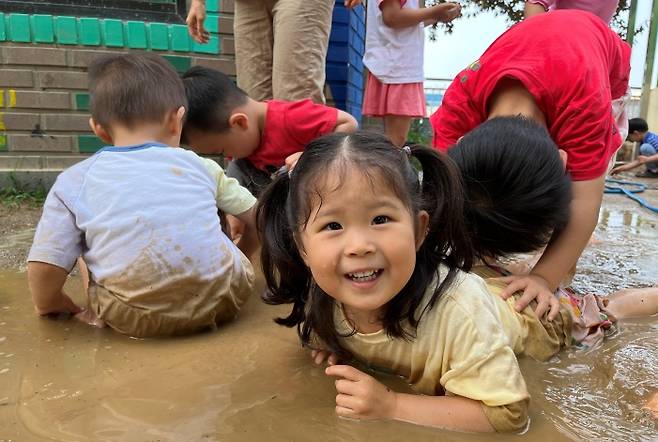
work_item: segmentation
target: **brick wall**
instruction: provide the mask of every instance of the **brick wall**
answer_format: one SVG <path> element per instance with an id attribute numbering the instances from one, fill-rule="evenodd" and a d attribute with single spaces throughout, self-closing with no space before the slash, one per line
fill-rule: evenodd
<path id="1" fill-rule="evenodd" d="M 181 73 L 193 65 L 203 65 L 221 70 L 231 76 L 235 76 L 233 33 L 233 0 L 207 1 L 208 18 L 205 24 L 212 36 L 208 45 L 200 45 L 190 39 L 185 25 L 103 19 L 27 14 L 0 14 L 0 170 L 45 169 L 62 169 L 99 149 L 103 143 L 91 133 L 88 124 L 89 99 L 86 73 L 89 62 L 100 55 L 133 51 L 152 51 L 163 56 Z"/>
<path id="2" fill-rule="evenodd" d="M 206 0 L 207 12 L 206 28 L 210 33 L 210 43 L 201 45 L 191 40 L 185 25 L 88 17 L 62 16 L 34 13 L 4 12 L 0 1 L 0 189 L 6 184 L 9 173 L 49 186 L 60 171 L 98 150 L 103 143 L 92 134 L 88 126 L 89 95 L 87 91 L 86 69 L 93 58 L 103 54 L 131 51 L 152 51 L 163 56 L 181 73 L 193 65 L 205 65 L 235 77 L 233 25 L 234 0 Z M 361 94 L 363 86 L 363 67 L 361 61 L 364 43 L 364 11 L 362 6 L 350 12 L 344 8 L 342 0 L 336 0 L 328 58 L 326 93 L 328 104 L 347 110 L 360 119 Z"/>

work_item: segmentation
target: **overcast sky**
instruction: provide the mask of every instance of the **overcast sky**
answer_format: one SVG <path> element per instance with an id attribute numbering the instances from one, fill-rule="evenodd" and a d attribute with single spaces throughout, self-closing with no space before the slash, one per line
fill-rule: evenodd
<path id="1" fill-rule="evenodd" d="M 427 37 L 425 48 L 425 77 L 430 78 L 453 78 L 459 71 L 478 58 L 493 40 L 505 30 L 509 25 L 503 17 L 488 13 L 482 13 L 473 18 L 462 17 L 455 22 L 453 33 L 449 35 L 439 32 L 436 41 L 432 42 Z M 651 10 L 651 0 L 638 0 L 638 9 L 636 21 L 637 26 L 645 25 L 646 30 L 636 37 L 633 49 L 630 83 L 632 87 L 641 87 L 646 53 L 648 29 L 648 22 Z M 654 80 L 652 84 L 655 85 L 656 72 L 654 75 Z M 429 27 L 425 33 L 429 36 Z"/>

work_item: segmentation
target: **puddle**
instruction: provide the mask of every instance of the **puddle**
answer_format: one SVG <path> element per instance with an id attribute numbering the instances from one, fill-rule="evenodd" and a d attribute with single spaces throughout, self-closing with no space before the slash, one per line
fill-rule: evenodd
<path id="1" fill-rule="evenodd" d="M 140 340 L 126 338 L 106 329 L 94 329 L 71 320 L 47 320 L 34 315 L 24 273 L 0 271 L 0 440 L 41 441 L 245 441 L 253 440 L 286 441 L 294 440 L 361 441 L 498 441 L 509 440 L 510 435 L 482 435 L 462 434 L 391 422 L 357 422 L 337 418 L 334 413 L 335 386 L 299 346 L 295 332 L 275 325 L 270 318 L 284 313 L 288 308 L 267 306 L 253 296 L 238 320 L 214 332 L 180 339 Z M 546 364 L 524 359 L 520 362 L 532 395 L 531 414 L 532 423 L 528 433 L 514 438 L 519 441 L 574 440 L 625 441 L 658 440 L 658 423 L 640 408 L 647 395 L 658 390 L 658 317 L 622 323 L 622 332 L 593 353 L 565 352 Z M 603 293 L 626 286 L 652 285 L 658 281 L 658 226 L 658 217 L 641 211 L 625 202 L 607 200 L 595 238 L 581 260 L 574 286 Z M 70 277 L 67 288 L 76 301 L 83 304 L 78 277 Z M 20 235 L 12 241 L 23 241 Z"/>

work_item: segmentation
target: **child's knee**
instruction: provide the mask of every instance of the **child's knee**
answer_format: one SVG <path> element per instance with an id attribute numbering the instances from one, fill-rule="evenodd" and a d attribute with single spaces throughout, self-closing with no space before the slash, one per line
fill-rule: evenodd
<path id="1" fill-rule="evenodd" d="M 645 156 L 650 156 L 655 154 L 658 153 L 658 151 L 652 145 L 648 143 L 645 143 L 640 146 L 640 153 Z"/>

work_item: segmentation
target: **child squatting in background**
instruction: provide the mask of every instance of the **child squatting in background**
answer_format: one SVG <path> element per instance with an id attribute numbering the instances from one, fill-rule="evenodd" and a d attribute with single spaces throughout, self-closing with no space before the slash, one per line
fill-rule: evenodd
<path id="1" fill-rule="evenodd" d="M 633 118 L 629 120 L 629 131 L 627 139 L 633 142 L 640 143 L 640 154 L 637 159 L 623 165 L 615 167 L 610 174 L 616 174 L 625 171 L 631 170 L 639 167 L 645 164 L 645 170 L 637 173 L 636 176 L 646 178 L 658 178 L 658 135 L 650 131 L 646 120 L 639 118 Z"/>
<path id="2" fill-rule="evenodd" d="M 257 101 L 252 99 L 221 72 L 206 67 L 193 67 L 182 75 L 189 106 L 182 137 L 183 142 L 196 152 L 206 154 L 222 154 L 232 159 L 227 170 L 227 175 L 236 179 L 257 196 L 271 180 L 271 175 L 284 164 L 286 157 L 302 150 L 307 143 L 319 136 L 334 132 L 355 132 L 358 122 L 349 114 L 332 107 L 316 104 L 309 99 L 292 102 L 280 100 Z"/>
<path id="3" fill-rule="evenodd" d="M 91 129 L 108 145 L 89 158 L 62 172 L 49 192 L 28 258 L 28 281 L 37 312 L 42 315 L 57 313 L 79 314 L 81 310 L 62 289 L 69 273 L 80 256 L 83 281 L 88 275 L 87 290 L 89 306 L 80 318 L 96 325 L 106 324 L 122 333 L 137 337 L 165 336 L 194 332 L 233 318 L 254 288 L 254 272 L 247 257 L 257 250 L 254 211 L 255 198 L 234 179 L 227 178 L 219 164 L 178 147 L 187 102 L 182 81 L 166 60 L 152 54 L 124 54 L 96 59 L 89 68 L 91 103 Z M 218 208 L 237 217 L 246 226 L 237 248 L 221 230 Z"/>
<path id="4" fill-rule="evenodd" d="M 363 363 L 405 377 L 420 395 L 393 392 L 368 375 L 350 365 L 331 365 L 325 374 L 336 377 L 336 413 L 341 416 L 364 419 L 393 419 L 423 425 L 465 431 L 518 431 L 527 425 L 529 396 L 515 356 L 525 354 L 544 361 L 578 338 L 582 323 L 576 309 L 562 305 L 554 322 L 541 321 L 528 307 L 517 313 L 513 298 L 506 301 L 488 289 L 486 281 L 468 271 L 474 258 L 463 218 L 463 195 L 458 171 L 449 158 L 421 145 L 398 150 L 382 135 L 360 133 L 328 135 L 309 144 L 290 173 L 280 174 L 260 197 L 256 220 L 263 243 L 261 258 L 269 291 L 263 298 L 267 304 L 293 304 L 291 313 L 277 323 L 298 329 L 302 343 L 318 350 L 312 354 L 318 364 L 328 357 L 331 364 L 351 356 Z M 610 296 L 606 311 L 617 318 L 658 312 L 658 288 Z M 558 150 L 551 146 L 542 155 L 548 159 L 548 167 L 563 169 Z M 422 166 L 422 183 L 408 155 Z"/>
<path id="5" fill-rule="evenodd" d="M 423 84 L 424 78 L 423 50 L 424 46 L 424 26 L 442 22 L 450 22 L 460 15 L 461 8 L 458 3 L 443 3 L 424 8 L 419 7 L 419 0 L 369 0 L 367 11 L 366 45 L 363 61 L 368 70 L 362 111 L 364 115 L 383 118 L 384 132 L 399 148 L 406 142 L 412 119 L 424 117 L 426 110 Z"/>

